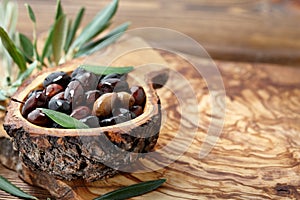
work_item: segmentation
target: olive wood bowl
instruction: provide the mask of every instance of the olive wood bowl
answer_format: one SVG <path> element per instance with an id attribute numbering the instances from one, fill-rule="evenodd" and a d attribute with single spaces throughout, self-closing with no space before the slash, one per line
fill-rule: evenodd
<path id="1" fill-rule="evenodd" d="M 80 61 L 75 60 L 58 67 L 53 68 L 49 68 L 26 80 L 12 98 L 9 104 L 4 122 L 4 127 L 8 134 L 12 137 L 14 148 L 19 151 L 19 155 L 23 164 L 31 170 L 43 171 L 57 178 L 65 180 L 71 180 L 80 178 L 89 181 L 93 181 L 107 178 L 113 176 L 124 167 L 128 167 L 145 153 L 152 151 L 157 141 L 161 124 L 161 112 L 160 101 L 155 90 L 163 85 L 168 80 L 168 70 L 164 69 L 160 71 L 150 72 L 145 77 L 145 81 L 140 85 L 144 88 L 146 95 L 146 101 L 143 114 L 127 122 L 111 126 L 86 129 L 67 129 L 47 128 L 38 126 L 31 123 L 24 118 L 21 113 L 22 104 L 25 100 L 30 91 L 41 86 L 46 76 L 55 71 L 63 71 L 70 73 L 79 66 Z"/>

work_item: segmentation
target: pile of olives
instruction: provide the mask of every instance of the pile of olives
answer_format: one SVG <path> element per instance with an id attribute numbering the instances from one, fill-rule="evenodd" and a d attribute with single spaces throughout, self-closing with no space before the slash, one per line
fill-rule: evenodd
<path id="1" fill-rule="evenodd" d="M 134 86 L 130 87 L 126 80 L 127 74 L 120 74 L 98 75 L 79 67 L 70 74 L 62 71 L 54 72 L 47 76 L 43 82 L 42 88 L 31 91 L 22 107 L 22 115 L 30 122 L 39 126 L 55 128 L 62 128 L 61 126 L 53 121 L 42 112 L 40 108 L 46 108 L 67 114 L 81 121 L 92 128 L 113 125 L 127 121 L 137 117 L 143 113 L 146 97 L 144 89 L 140 86 Z"/>

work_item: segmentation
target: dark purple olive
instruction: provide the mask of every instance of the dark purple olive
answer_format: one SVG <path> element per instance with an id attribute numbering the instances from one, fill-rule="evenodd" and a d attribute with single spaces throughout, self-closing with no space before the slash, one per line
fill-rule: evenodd
<path id="1" fill-rule="evenodd" d="M 100 82 L 97 87 L 97 88 L 100 92 L 104 94 L 107 93 L 112 93 L 114 89 L 112 85 L 108 83 L 102 83 Z"/>
<path id="2" fill-rule="evenodd" d="M 57 84 L 51 84 L 47 86 L 44 90 L 45 91 L 43 91 L 47 98 L 48 99 L 50 99 L 57 94 L 63 91 L 64 89 L 61 85 Z"/>
<path id="3" fill-rule="evenodd" d="M 94 102 L 100 97 L 102 93 L 98 90 L 91 90 L 85 93 L 86 99 L 86 105 L 90 107 L 93 107 Z"/>
<path id="4" fill-rule="evenodd" d="M 72 72 L 71 77 L 73 78 L 77 76 L 78 74 L 82 74 L 88 71 L 86 71 L 86 70 L 80 67 L 77 68 Z"/>
<path id="5" fill-rule="evenodd" d="M 59 99 L 63 100 L 64 98 L 64 91 L 63 91 L 59 93 L 58 93 L 51 98 L 51 100 L 54 99 Z"/>
<path id="6" fill-rule="evenodd" d="M 26 100 L 22 108 L 22 112 L 21 110 L 22 115 L 26 118 L 28 114 L 29 113 L 35 109 L 39 107 L 45 107 L 47 104 L 47 99 L 45 95 L 42 91 L 39 91 L 32 93 L 30 97 Z"/>
<path id="7" fill-rule="evenodd" d="M 130 110 L 133 114 L 134 112 L 135 117 L 133 118 L 137 117 L 143 113 L 143 109 L 142 106 L 134 105 Z"/>
<path id="8" fill-rule="evenodd" d="M 130 89 L 128 84 L 127 82 L 123 80 L 122 82 L 122 80 L 116 84 L 114 88 L 114 92 L 126 92 L 130 93 Z"/>
<path id="9" fill-rule="evenodd" d="M 84 94 L 84 90 L 82 86 L 79 81 L 74 80 L 69 83 L 66 89 L 64 94 L 64 98 L 69 101 L 72 105 L 74 107 L 76 107 L 83 103 L 85 95 Z"/>
<path id="10" fill-rule="evenodd" d="M 34 110 L 28 114 L 27 119 L 30 122 L 36 125 L 41 126 L 46 126 L 50 124 L 51 122 L 50 118 L 48 118 L 40 109 L 36 109 Z"/>
<path id="11" fill-rule="evenodd" d="M 72 114 L 71 112 L 70 116 L 79 120 L 80 119 L 82 119 L 86 117 L 91 114 L 91 112 L 90 108 L 89 108 L 86 106 L 80 106 L 78 107 L 72 111 Z"/>
<path id="12" fill-rule="evenodd" d="M 43 85 L 45 89 L 48 85 L 53 84 L 58 84 L 65 88 L 67 86 L 71 79 L 69 75 L 65 72 L 59 71 L 58 72 L 54 72 L 47 76 L 44 81 L 43 84 Z"/>
<path id="13" fill-rule="evenodd" d="M 135 100 L 135 104 L 138 105 L 143 106 L 145 102 L 146 98 L 146 95 L 144 89 L 140 86 L 132 86 L 130 89 L 131 93 Z"/>
<path id="14" fill-rule="evenodd" d="M 53 97 L 49 102 L 48 104 L 48 108 L 52 110 L 62 112 L 68 114 L 70 114 L 71 110 L 71 105 L 68 101 L 61 99 L 53 99 Z"/>
<path id="15" fill-rule="evenodd" d="M 89 72 L 85 72 L 83 73 L 79 73 L 72 79 L 75 80 L 76 80 L 80 82 L 85 90 L 85 91 L 92 90 L 96 89 L 98 84 L 99 78 L 93 73 Z"/>
<path id="16" fill-rule="evenodd" d="M 99 120 L 98 117 L 94 116 L 88 116 L 82 119 L 79 120 L 84 123 L 90 127 L 91 128 L 96 128 L 100 126 L 99 124 Z"/>

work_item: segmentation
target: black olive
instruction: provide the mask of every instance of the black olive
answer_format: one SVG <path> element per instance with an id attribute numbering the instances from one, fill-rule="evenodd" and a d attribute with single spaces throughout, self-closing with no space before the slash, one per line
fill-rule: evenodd
<path id="1" fill-rule="evenodd" d="M 48 108 L 52 110 L 62 112 L 68 114 L 70 114 L 71 110 L 71 106 L 69 102 L 65 100 L 61 99 L 53 99 L 53 98 L 49 101 L 48 106 Z"/>
<path id="2" fill-rule="evenodd" d="M 70 82 L 71 78 L 66 72 L 58 71 L 59 72 L 54 72 L 48 75 L 43 82 L 43 87 L 45 88 L 49 85 L 54 83 L 57 84 L 58 84 L 65 88 L 68 84 Z"/>
<path id="3" fill-rule="evenodd" d="M 99 120 L 98 117 L 94 116 L 90 116 L 86 117 L 82 119 L 79 120 L 84 123 L 90 127 L 91 128 L 96 128 L 100 126 L 99 124 Z"/>
<path id="4" fill-rule="evenodd" d="M 77 107 L 76 109 L 74 109 L 70 115 L 72 117 L 78 119 L 78 120 L 86 117 L 91 114 L 91 112 L 90 108 L 89 108 L 86 106 L 81 106 Z"/>

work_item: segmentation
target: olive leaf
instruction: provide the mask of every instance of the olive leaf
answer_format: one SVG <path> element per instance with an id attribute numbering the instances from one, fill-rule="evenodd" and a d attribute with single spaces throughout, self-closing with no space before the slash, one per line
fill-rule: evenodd
<path id="1" fill-rule="evenodd" d="M 128 73 L 134 69 L 135 68 L 131 66 L 121 67 L 111 67 L 105 66 L 87 65 L 80 65 L 79 67 L 86 70 L 87 71 L 91 72 L 98 75 L 106 75 L 114 73 L 120 74 L 124 74 Z"/>
<path id="2" fill-rule="evenodd" d="M 25 4 L 25 8 L 26 7 L 30 18 L 33 23 L 36 23 L 36 18 L 34 13 L 30 5 L 29 4 Z"/>
<path id="3" fill-rule="evenodd" d="M 3 45 L 6 49 L 12 58 L 19 68 L 21 72 L 23 72 L 25 71 L 27 67 L 26 66 L 26 62 L 24 57 L 20 50 L 18 49 L 14 43 L 9 37 L 5 30 L 1 27 L 0 28 L 0 35 L 2 42 Z"/>
<path id="4" fill-rule="evenodd" d="M 84 44 L 93 38 L 99 33 L 106 28 L 110 20 L 114 15 L 117 9 L 118 5 L 118 0 L 113 0 L 109 5 L 99 12 L 97 14 L 94 18 L 83 30 L 80 34 L 71 45 L 70 50 L 72 51 L 77 48 L 79 48 Z"/>
<path id="5" fill-rule="evenodd" d="M 42 112 L 55 122 L 65 128 L 74 129 L 85 129 L 90 127 L 88 126 L 82 122 L 66 114 L 52 110 L 43 108 L 40 108 Z"/>
<path id="6" fill-rule="evenodd" d="M 58 65 L 60 60 L 62 56 L 63 49 L 65 44 L 67 33 L 67 22 L 66 15 L 62 14 L 57 20 L 54 26 L 53 32 L 52 45 L 53 54 L 54 60 L 56 65 Z"/>
<path id="7" fill-rule="evenodd" d="M 33 45 L 28 37 L 21 33 L 19 33 L 19 37 L 20 45 L 22 51 L 27 60 L 27 61 L 31 62 L 32 60 L 34 50 L 34 46 Z"/>
<path id="8" fill-rule="evenodd" d="M 131 23 L 127 22 L 119 26 L 114 29 L 105 36 L 102 38 L 96 41 L 84 46 L 78 50 L 74 57 L 79 57 L 89 55 L 96 52 L 105 47 L 116 41 L 117 39 L 123 35 L 123 34 L 127 29 L 130 24 Z"/>
<path id="9" fill-rule="evenodd" d="M 132 185 L 113 191 L 105 194 L 99 197 L 94 199 L 95 200 L 108 200 L 112 199 L 117 200 L 121 200 L 126 199 L 144 194 L 156 189 L 163 184 L 166 180 L 167 179 L 160 179 L 156 180 L 148 181 Z"/>
<path id="10" fill-rule="evenodd" d="M 33 199 L 37 200 L 37 198 L 33 196 L 26 193 L 19 188 L 14 185 L 11 183 L 5 178 L 0 175 L 0 189 L 14 196 L 15 196 L 27 199 Z"/>
<path id="11" fill-rule="evenodd" d="M 28 68 L 22 73 L 20 74 L 18 78 L 12 85 L 12 87 L 16 87 L 16 90 L 18 86 L 19 87 L 25 79 L 29 77 L 33 71 L 37 66 L 37 61 L 34 61 L 34 62 L 30 64 Z"/>
<path id="12" fill-rule="evenodd" d="M 63 14 L 63 9 L 61 3 L 61 1 L 59 0 L 57 0 L 56 11 L 55 21 L 56 20 L 58 20 L 64 13 Z"/>
<path id="13" fill-rule="evenodd" d="M 81 8 L 78 13 L 73 24 L 72 25 L 70 29 L 70 31 L 68 31 L 67 39 L 65 45 L 64 49 L 65 51 L 66 54 L 67 52 L 68 51 L 70 46 L 73 41 L 77 31 L 79 27 L 82 20 L 83 14 L 84 16 L 85 8 Z"/>

